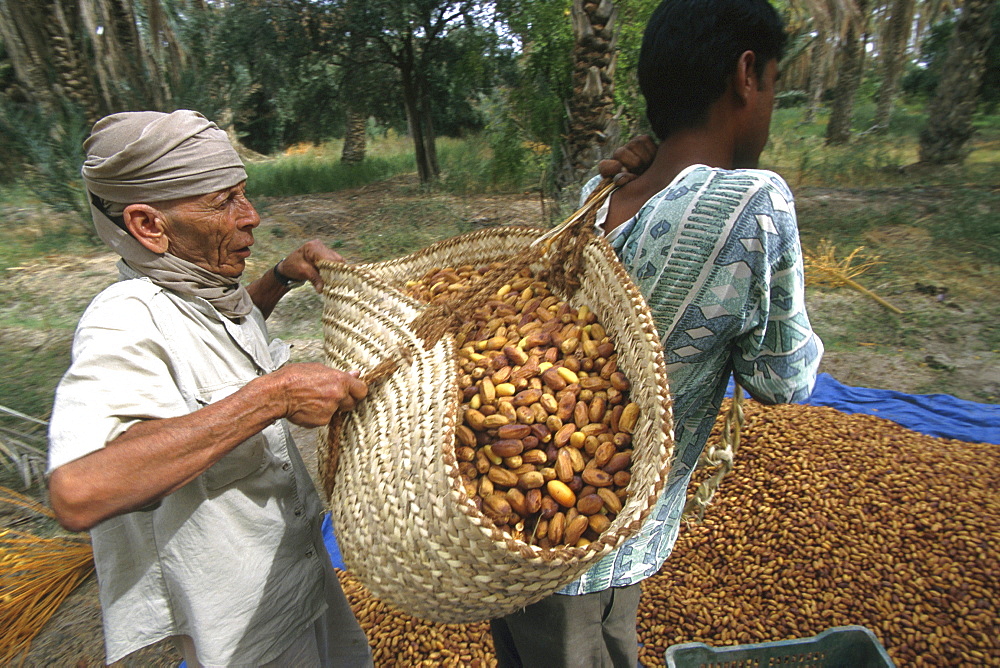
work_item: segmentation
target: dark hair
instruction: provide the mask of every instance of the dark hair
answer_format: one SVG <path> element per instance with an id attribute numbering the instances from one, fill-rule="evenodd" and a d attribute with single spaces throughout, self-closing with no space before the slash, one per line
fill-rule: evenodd
<path id="1" fill-rule="evenodd" d="M 786 41 L 783 22 L 767 0 L 664 0 L 653 13 L 645 29 L 638 66 L 638 80 L 646 102 L 648 119 L 654 132 L 661 140 L 678 129 L 696 127 L 706 121 L 709 107 L 723 94 L 728 78 L 735 70 L 740 55 L 747 50 L 756 54 L 755 71 L 761 77 L 768 62 L 781 57 Z"/>

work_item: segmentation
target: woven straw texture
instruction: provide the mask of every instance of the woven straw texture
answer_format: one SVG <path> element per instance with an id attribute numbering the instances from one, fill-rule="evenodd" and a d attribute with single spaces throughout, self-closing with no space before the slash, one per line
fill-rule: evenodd
<path id="1" fill-rule="evenodd" d="M 401 293 L 403 284 L 435 267 L 478 265 L 518 257 L 542 233 L 535 228 L 501 227 L 452 238 L 400 259 L 372 265 L 325 264 L 321 269 L 325 283 L 323 316 L 326 362 L 332 367 L 370 372 L 388 360 L 399 360 L 398 368 L 373 387 L 357 409 L 320 431 L 319 470 L 329 497 L 338 543 L 348 570 L 362 581 L 375 596 L 416 617 L 443 623 L 470 623 L 504 615 L 537 601 L 571 582 L 638 530 L 662 491 L 673 449 L 672 418 L 665 366 L 657 334 L 645 302 L 603 238 L 593 238 L 584 249 L 580 287 L 570 302 L 576 307 L 587 303 L 607 330 L 619 353 L 619 367 L 631 381 L 631 400 L 639 404 L 642 413 L 633 436 L 632 480 L 627 504 L 599 540 L 585 547 L 540 548 L 517 540 L 496 528 L 465 494 L 455 456 L 455 427 L 461 419 L 454 341 L 449 333 L 427 349 L 410 325 L 425 306 Z"/>

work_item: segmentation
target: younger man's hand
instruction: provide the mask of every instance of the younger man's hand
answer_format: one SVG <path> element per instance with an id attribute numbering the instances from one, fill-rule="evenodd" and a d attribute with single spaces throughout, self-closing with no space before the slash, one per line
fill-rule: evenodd
<path id="1" fill-rule="evenodd" d="M 617 185 L 624 185 L 643 173 L 652 163 L 657 151 L 657 145 L 650 135 L 640 135 L 635 137 L 623 146 L 614 151 L 611 158 L 601 161 L 598 165 L 600 175 L 604 178 L 612 178 Z"/>

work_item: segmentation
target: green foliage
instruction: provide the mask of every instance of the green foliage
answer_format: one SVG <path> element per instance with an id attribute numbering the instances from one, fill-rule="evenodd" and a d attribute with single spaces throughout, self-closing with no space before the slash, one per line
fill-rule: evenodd
<path id="1" fill-rule="evenodd" d="M 808 103 L 809 97 L 808 91 L 795 89 L 797 90 L 788 90 L 777 93 L 775 97 L 775 107 L 781 109 L 795 107 L 800 107 Z"/>
<path id="2" fill-rule="evenodd" d="M 247 147 L 267 155 L 290 144 L 306 141 L 317 143 L 330 138 L 343 129 L 343 108 L 339 105 L 338 73 L 333 64 L 334 42 L 328 38 L 323 28 L 330 20 L 327 3 L 306 3 L 275 0 L 267 3 L 233 3 L 192 12 L 183 30 L 192 66 L 184 75 L 193 85 L 183 86 L 183 106 L 231 113 L 236 130 Z"/>
<path id="3" fill-rule="evenodd" d="M 870 135 L 843 146 L 826 146 L 823 138 L 825 118 L 807 126 L 800 122 L 805 108 L 788 108 L 774 110 L 769 142 L 761 158 L 762 165 L 782 173 L 793 187 L 804 185 L 845 186 L 862 186 L 890 181 L 898 177 L 898 168 L 907 162 L 905 147 L 896 138 Z"/>
<path id="4" fill-rule="evenodd" d="M 571 54 L 573 42 L 572 28 L 569 17 L 570 0 L 508 0 L 497 4 L 509 28 L 521 43 L 523 52 L 522 65 L 516 84 L 511 88 L 510 101 L 513 113 L 528 140 L 554 146 L 564 128 L 564 104 L 571 92 Z"/>
<path id="5" fill-rule="evenodd" d="M 83 111 L 67 101 L 56 109 L 47 109 L 35 104 L 17 104 L 0 95 L 0 147 L 5 153 L 5 161 L 19 170 L 16 180 L 57 213 L 70 212 L 76 214 L 76 220 L 87 233 L 91 234 L 89 207 L 80 174 L 84 159 L 82 144 L 89 131 Z"/>
<path id="6" fill-rule="evenodd" d="M 649 132 L 645 128 L 645 101 L 640 92 L 636 73 L 641 45 L 645 27 L 651 14 L 659 4 L 661 0 L 620 0 L 616 3 L 619 10 L 619 32 L 618 36 L 619 52 L 615 74 L 615 101 L 621 107 L 624 126 L 629 132 L 642 131 Z"/>
<path id="7" fill-rule="evenodd" d="M 0 357 L 0 396 L 2 405 L 33 417 L 46 419 L 51 409 L 55 387 L 69 364 L 72 330 L 49 333 L 26 330 L 4 330 L 0 335 L 0 344 L 5 352 Z M 22 426 L 19 422 L 0 415 L 0 427 L 18 428 Z"/>
<path id="8" fill-rule="evenodd" d="M 956 17 L 949 18 L 933 26 L 921 46 L 921 61 L 909 67 L 901 82 L 904 93 L 922 100 L 929 99 L 935 92 L 948 51 L 949 43 L 955 27 Z M 991 16 L 992 29 L 994 37 L 986 53 L 986 65 L 979 91 L 979 99 L 992 109 L 1000 102 L 1000 4 L 995 4 Z"/>
<path id="9" fill-rule="evenodd" d="M 483 120 L 478 101 L 516 78 L 516 55 L 510 45 L 487 26 L 473 23 L 453 31 L 437 50 L 440 55 L 429 69 L 428 83 L 431 99 L 436 102 L 431 110 L 434 128 L 439 135 L 460 136 L 467 132 L 477 132 L 483 128 Z"/>
<path id="10" fill-rule="evenodd" d="M 92 251 L 96 240 L 96 234 L 90 226 L 85 226 L 77 212 L 59 213 L 38 200 L 37 196 L 23 186 L 0 188 L 0 269 L 17 266 L 51 254 Z"/>
<path id="11" fill-rule="evenodd" d="M 528 139 L 512 114 L 507 91 L 497 89 L 491 96 L 481 98 L 478 107 L 485 130 L 482 134 L 468 136 L 459 146 L 450 146 L 441 152 L 441 161 L 444 172 L 443 186 L 451 192 L 460 193 L 483 192 L 506 192 L 517 191 L 538 183 L 549 154 L 547 148 Z"/>
<path id="12" fill-rule="evenodd" d="M 949 189 L 947 206 L 933 206 L 926 221 L 936 243 L 942 248 L 948 248 L 960 258 L 995 263 L 1000 262 L 1000 213 L 1000 191 L 981 188 L 971 188 L 960 186 Z"/>

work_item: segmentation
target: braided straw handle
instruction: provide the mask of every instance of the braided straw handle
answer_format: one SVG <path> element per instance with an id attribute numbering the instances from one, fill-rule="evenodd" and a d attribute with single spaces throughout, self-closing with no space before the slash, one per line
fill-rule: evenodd
<path id="1" fill-rule="evenodd" d="M 596 212 L 610 195 L 618 186 L 608 178 L 600 184 L 588 197 L 583 206 L 561 223 L 548 231 L 533 242 L 531 248 L 542 243 L 546 250 L 555 238 L 582 219 Z"/>
<path id="2" fill-rule="evenodd" d="M 698 468 L 707 467 L 717 467 L 710 477 L 703 481 L 696 491 L 688 500 L 683 512 L 683 519 L 701 521 L 718 488 L 725 477 L 734 467 L 734 460 L 740 444 L 741 429 L 745 421 L 743 406 L 744 402 L 743 386 L 736 382 L 731 403 L 725 415 L 719 445 L 709 444 L 699 459 Z"/>

